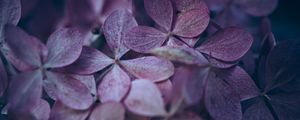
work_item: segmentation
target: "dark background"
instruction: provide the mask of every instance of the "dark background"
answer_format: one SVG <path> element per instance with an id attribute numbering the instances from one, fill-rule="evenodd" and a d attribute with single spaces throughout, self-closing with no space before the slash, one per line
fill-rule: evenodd
<path id="1" fill-rule="evenodd" d="M 276 10 L 268 17 L 270 18 L 272 23 L 272 27 L 276 40 L 280 41 L 290 39 L 299 39 L 300 37 L 300 1 L 298 0 L 279 0 L 279 3 Z"/>

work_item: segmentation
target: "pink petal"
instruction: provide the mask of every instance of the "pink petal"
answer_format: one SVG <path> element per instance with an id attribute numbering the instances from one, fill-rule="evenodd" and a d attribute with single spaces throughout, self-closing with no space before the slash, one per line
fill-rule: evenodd
<path id="1" fill-rule="evenodd" d="M 51 110 L 50 120 L 86 120 L 86 119 L 88 116 L 90 112 L 90 109 L 86 110 L 75 110 L 70 108 L 66 106 L 64 106 L 64 104 L 59 101 L 56 101 L 53 106 Z"/>
<path id="2" fill-rule="evenodd" d="M 216 67 L 214 68 L 219 68 L 224 69 L 225 68 L 229 68 L 233 66 L 237 65 L 237 62 L 227 62 L 216 59 L 209 56 L 207 56 L 209 62 L 211 66 Z"/>
<path id="3" fill-rule="evenodd" d="M 96 106 L 91 114 L 89 118 L 89 120 L 125 120 L 125 109 L 121 103 L 115 102 L 107 102 Z"/>
<path id="4" fill-rule="evenodd" d="M 161 94 L 159 90 L 155 85 L 155 84 L 148 80 L 144 80 L 140 79 L 141 80 L 135 80 L 132 82 L 131 89 L 129 93 L 124 102 L 128 110 L 134 113 L 139 115 L 152 117 L 155 116 L 162 116 L 166 115 L 166 110 L 165 112 L 163 100 L 161 96 Z"/>
<path id="5" fill-rule="evenodd" d="M 204 1 L 205 0 L 173 0 L 177 10 L 182 12 L 186 12 L 192 10 L 198 9 L 204 11 L 206 11 L 208 14 L 209 10 L 207 6 Z"/>
<path id="6" fill-rule="evenodd" d="M 80 56 L 75 62 L 68 66 L 63 68 L 63 70 L 69 72 L 69 73 L 82 74 L 91 74 L 103 69 L 113 63 L 114 61 L 110 58 L 98 50 L 93 48 L 84 46 L 83 48 Z"/>
<path id="7" fill-rule="evenodd" d="M 76 79 L 71 76 L 70 76 L 63 74 L 52 72 L 46 72 L 47 79 L 45 80 L 44 81 L 44 87 L 46 91 L 51 98 L 55 100 L 57 99 L 61 100 L 62 103 L 68 107 L 79 110 L 87 109 L 92 105 L 93 101 L 93 99 L 89 91 L 89 90 L 83 83 Z"/>
<path id="8" fill-rule="evenodd" d="M 79 57 L 82 50 L 83 41 L 84 41 L 86 33 L 85 35 L 83 32 L 76 28 L 62 28 L 60 29 L 59 29 L 53 33 L 51 35 L 48 40 L 47 45 L 47 46 L 49 50 L 48 59 L 46 63 L 45 62 L 45 67 L 50 67 L 54 68 L 61 67 L 68 65 L 72 63 Z"/>
<path id="9" fill-rule="evenodd" d="M 1 97 L 4 93 L 8 85 L 8 82 L 7 73 L 4 67 L 2 60 L 0 58 L 0 95 Z"/>
<path id="10" fill-rule="evenodd" d="M 8 56 L 13 56 L 11 57 L 6 57 L 19 69 L 23 69 L 22 64 L 18 64 L 18 62 L 16 64 L 16 61 L 25 62 L 23 64 L 29 65 L 32 68 L 41 66 L 42 62 L 41 64 L 43 58 L 42 57 L 46 54 L 47 50 L 43 43 L 42 43 L 36 38 L 27 34 L 21 29 L 11 24 L 7 24 L 5 27 L 6 44 L 10 51 L 8 52 Z M 16 59 L 18 60 L 13 60 Z"/>
<path id="11" fill-rule="evenodd" d="M 34 109 L 32 109 L 33 115 L 36 119 L 37 120 L 48 120 L 50 116 L 50 106 L 48 102 L 42 99 L 40 99 L 39 103 L 34 106 Z"/>
<path id="12" fill-rule="evenodd" d="M 137 26 L 139 27 L 135 27 L 127 32 L 124 38 L 124 42 L 127 47 L 137 52 L 145 53 L 154 48 L 161 46 L 167 38 L 167 35 L 164 33 L 154 28 L 143 26 Z"/>
<path id="13" fill-rule="evenodd" d="M 240 98 L 238 94 L 224 81 L 215 74 L 212 71 L 209 75 L 208 82 L 205 93 L 205 105 L 207 109 L 207 110 L 212 118 L 218 120 L 241 120 L 242 118 L 242 112 L 240 102 Z"/>
<path id="14" fill-rule="evenodd" d="M 172 92 L 173 86 L 172 82 L 170 80 L 166 80 L 161 82 L 156 83 L 156 84 L 162 95 L 162 97 L 164 101 L 165 104 L 168 104 L 171 99 Z"/>
<path id="15" fill-rule="evenodd" d="M 170 60 L 187 64 L 191 65 L 195 65 L 204 66 L 208 65 L 208 61 L 207 60 L 201 53 L 196 50 L 192 48 L 182 47 L 174 47 L 162 46 L 164 47 L 156 48 L 151 50 L 151 53 L 157 56 L 159 56 Z"/>
<path id="16" fill-rule="evenodd" d="M 10 109 L 18 108 L 23 109 L 27 109 L 33 106 L 37 103 L 38 103 L 40 98 L 41 98 L 42 92 L 42 75 L 41 71 L 37 70 L 35 71 L 34 71 L 18 74 L 20 75 L 13 76 L 9 85 L 8 92 L 8 102 Z"/>
<path id="17" fill-rule="evenodd" d="M 241 100 L 244 100 L 255 97 L 260 95 L 260 92 L 256 85 L 252 79 L 243 69 L 238 66 L 237 66 L 233 68 L 228 70 L 218 72 L 220 76 L 221 77 L 240 95 Z"/>
<path id="18" fill-rule="evenodd" d="M 168 79 L 169 77 L 173 75 L 174 71 L 174 67 L 172 63 L 170 61 L 152 56 L 147 56 L 149 57 L 143 57 L 130 60 L 124 60 L 120 61 L 121 65 L 130 73 L 136 77 L 141 79 L 145 79 L 150 80 L 154 82 L 157 82 Z"/>
<path id="19" fill-rule="evenodd" d="M 176 35 L 183 37 L 195 37 L 199 35 L 205 30 L 209 23 L 209 19 L 210 20 L 208 12 L 200 10 L 192 10 L 188 12 L 186 12 L 179 14 L 178 18 L 177 18 L 175 26 L 172 32 L 173 33 Z"/>
<path id="20" fill-rule="evenodd" d="M 125 47 L 123 41 L 124 33 L 136 26 L 137 26 L 137 23 L 135 19 L 128 11 L 124 9 L 120 9 L 115 11 L 108 17 L 104 23 L 103 28 L 103 32 L 105 36 L 107 42 L 110 47 L 114 53 L 115 54 L 115 58 L 119 58 L 123 56 L 125 53 L 129 51 L 129 49 Z"/>
<path id="21" fill-rule="evenodd" d="M 98 90 L 98 94 L 100 98 L 101 102 L 113 101 L 120 102 L 124 97 L 127 93 L 130 87 L 130 78 L 127 74 L 127 73 L 122 70 L 118 65 L 114 65 L 111 71 L 105 75 L 105 76 L 99 86 Z"/>
<path id="22" fill-rule="evenodd" d="M 74 78 L 78 80 L 82 83 L 86 85 L 86 86 L 89 90 L 91 94 L 96 95 L 97 90 L 96 89 L 96 82 L 94 76 L 95 75 L 83 75 L 85 76 L 81 75 L 72 75 Z"/>
<path id="23" fill-rule="evenodd" d="M 278 0 L 243 0 L 241 1 L 237 1 L 237 4 L 240 5 L 240 9 L 241 8 L 247 12 L 249 14 L 254 16 L 261 17 L 266 16 L 273 12 L 276 8 L 278 3 Z"/>
<path id="24" fill-rule="evenodd" d="M 229 27 L 216 33 L 205 41 L 201 46 L 197 48 L 201 52 L 223 61 L 235 61 L 242 57 L 250 48 L 252 44 L 253 39 L 251 34 L 248 32 L 242 29 L 235 27 Z"/>
<path id="25" fill-rule="evenodd" d="M 144 0 L 144 6 L 148 14 L 155 22 L 166 30 L 169 31 L 171 28 L 173 16 L 173 11 L 172 4 L 170 0 Z"/>

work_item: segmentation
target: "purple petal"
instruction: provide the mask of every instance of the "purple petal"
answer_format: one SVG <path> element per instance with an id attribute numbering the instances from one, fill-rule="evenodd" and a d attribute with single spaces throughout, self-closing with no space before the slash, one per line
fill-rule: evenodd
<path id="1" fill-rule="evenodd" d="M 7 57 L 18 69 L 22 70 L 23 66 L 22 63 L 23 61 L 24 63 L 23 64 L 28 65 L 33 68 L 41 66 L 43 57 L 46 55 L 47 51 L 47 50 L 43 43 L 42 43 L 36 38 L 27 34 L 21 29 L 13 25 L 9 24 L 8 23 L 5 27 L 5 31 L 6 43 L 10 51 L 8 52 L 8 56 L 12 56 L 11 57 Z M 17 61 L 22 62 L 19 65 Z"/>
<path id="2" fill-rule="evenodd" d="M 14 25 L 18 25 L 16 24 L 18 23 L 21 16 L 21 5 L 20 0 L 2 0 L 0 3 L 0 12 L 1 10 L 0 15 L 0 41 L 2 42 L 3 38 L 4 39 L 2 35 L 3 28 L 5 24 L 9 23 Z"/>
<path id="3" fill-rule="evenodd" d="M 239 4 L 241 8 L 247 12 L 248 14 L 259 17 L 266 16 L 273 12 L 276 8 L 278 3 L 278 0 L 243 0 L 241 1 L 237 1 L 237 4 Z"/>
<path id="4" fill-rule="evenodd" d="M 243 120 L 274 120 L 273 116 L 271 112 L 267 106 L 266 105 L 265 101 L 262 100 L 264 99 L 256 98 L 255 99 L 255 103 L 253 103 L 250 107 L 246 109 L 243 115 Z"/>
<path id="5" fill-rule="evenodd" d="M 131 74 L 140 79 L 145 79 L 150 80 L 154 82 L 157 82 L 168 79 L 169 77 L 173 75 L 174 71 L 174 67 L 172 63 L 170 61 L 152 56 L 148 56 L 150 57 L 143 57 L 130 60 L 124 60 L 120 61 L 121 65 Z"/>
<path id="6" fill-rule="evenodd" d="M 0 77 L 1 75 L 0 80 L 0 95 L 1 97 L 4 93 L 8 85 L 8 82 L 7 73 L 5 69 L 2 61 L 0 57 Z"/>
<path id="7" fill-rule="evenodd" d="M 212 72 L 209 75 L 208 82 L 205 93 L 205 105 L 211 117 L 218 120 L 241 120 L 242 118 L 242 112 L 240 102 L 240 98 L 238 94 L 224 81 L 221 79 L 217 77 L 217 75 Z"/>
<path id="8" fill-rule="evenodd" d="M 208 61 L 207 60 L 201 53 L 196 50 L 192 48 L 182 47 L 174 47 L 162 46 L 164 47 L 155 48 L 151 50 L 151 53 L 157 56 L 165 58 L 170 60 L 187 64 L 192 65 L 196 65 L 203 66 L 208 65 Z"/>
<path id="9" fill-rule="evenodd" d="M 205 41 L 199 48 L 198 46 L 198 50 L 217 59 L 225 61 L 235 61 L 242 57 L 250 48 L 253 40 L 252 35 L 248 32 L 242 29 L 234 27 L 228 27 L 216 33 Z"/>
<path id="10" fill-rule="evenodd" d="M 207 11 L 197 10 L 193 10 L 191 11 L 186 12 L 179 14 L 179 15 L 176 21 L 175 26 L 172 32 L 173 33 L 176 35 L 183 37 L 195 37 L 199 35 L 205 30 L 209 23 L 210 17 L 209 19 L 209 15 Z"/>
<path id="11" fill-rule="evenodd" d="M 252 79 L 243 69 L 238 66 L 235 67 L 230 69 L 224 70 L 219 71 L 218 73 L 222 79 L 223 78 L 240 96 L 241 100 L 244 100 L 255 97 L 260 95 L 260 91 L 256 86 L 256 85 Z"/>
<path id="12" fill-rule="evenodd" d="M 168 104 L 171 99 L 172 92 L 173 86 L 172 82 L 170 80 L 166 80 L 161 82 L 156 83 L 156 84 L 162 95 L 162 97 L 164 101 L 165 104 Z"/>
<path id="13" fill-rule="evenodd" d="M 137 52 L 146 53 L 150 50 L 157 47 L 161 46 L 167 38 L 167 35 L 164 33 L 154 28 L 143 26 L 137 26 L 139 27 L 135 27 L 127 32 L 124 38 L 124 42 L 127 47 Z"/>
<path id="14" fill-rule="evenodd" d="M 114 101 L 119 102 L 124 98 L 128 91 L 130 87 L 130 78 L 127 74 L 127 73 L 122 70 L 118 65 L 114 65 L 111 71 L 105 75 L 105 76 L 100 84 L 98 88 L 98 94 L 101 101 L 101 102 Z"/>
<path id="15" fill-rule="evenodd" d="M 133 10 L 132 6 L 133 2 L 132 4 L 132 0 L 108 0 L 110 1 L 105 1 L 105 4 L 104 4 L 102 13 L 100 15 L 100 24 L 104 23 L 104 22 L 111 13 L 119 9 L 125 9 L 131 13 L 132 13 L 132 8 Z M 100 1 L 98 0 L 93 0 L 96 1 Z M 99 5 L 94 5 L 97 6 Z"/>
<path id="16" fill-rule="evenodd" d="M 86 110 L 75 110 L 70 108 L 66 106 L 64 106 L 64 104 L 59 101 L 56 101 L 53 106 L 51 110 L 50 120 L 86 120 L 86 119 L 88 116 L 90 112 L 90 109 Z"/>
<path id="17" fill-rule="evenodd" d="M 125 120 L 125 109 L 121 103 L 115 102 L 108 102 L 101 104 L 95 107 L 89 118 L 89 120 L 100 120 L 98 119 L 103 120 Z"/>
<path id="18" fill-rule="evenodd" d="M 175 116 L 169 120 L 205 120 L 203 119 L 196 114 L 197 113 L 189 112 L 185 112 L 179 115 L 180 116 Z"/>
<path id="19" fill-rule="evenodd" d="M 207 6 L 204 1 L 205 0 L 173 0 L 175 4 L 177 10 L 182 12 L 186 12 L 192 10 L 198 9 L 204 11 L 206 11 L 208 14 L 209 10 Z"/>
<path id="20" fill-rule="evenodd" d="M 90 93 L 88 88 L 83 83 L 71 76 L 66 75 L 58 73 L 52 72 L 46 72 L 47 78 L 44 82 L 44 87 L 46 91 L 51 98 L 55 100 L 57 99 L 61 100 L 62 103 L 68 107 L 79 110 L 87 109 L 92 105 L 93 101 L 93 99 Z"/>
<path id="21" fill-rule="evenodd" d="M 114 61 L 110 58 L 101 52 L 96 49 L 90 47 L 86 47 L 84 46 L 82 50 L 82 52 L 80 56 L 75 62 L 70 65 L 66 67 L 62 68 L 63 70 L 69 72 L 69 73 L 84 74 L 91 74 L 103 69 L 113 63 Z"/>
<path id="22" fill-rule="evenodd" d="M 128 11 L 124 9 L 119 9 L 121 10 L 117 10 L 110 15 L 106 20 L 104 23 L 103 28 L 103 32 L 105 36 L 107 42 L 110 47 L 114 53 L 115 54 L 115 58 L 119 58 L 123 56 L 125 53 L 129 51 L 129 49 L 124 46 L 124 43 L 123 38 L 125 33 L 132 28 L 137 26 L 137 23 L 135 19 Z"/>
<path id="23" fill-rule="evenodd" d="M 72 75 L 74 78 L 78 80 L 82 83 L 86 85 L 86 86 L 89 90 L 91 94 L 96 95 L 97 92 L 96 87 L 96 82 L 94 76 L 95 75 L 83 75 L 85 76 L 81 75 Z"/>
<path id="24" fill-rule="evenodd" d="M 49 50 L 48 59 L 46 63 L 45 64 L 46 67 L 50 67 L 54 68 L 61 67 L 68 65 L 72 63 L 79 57 L 82 50 L 83 41 L 84 41 L 86 33 L 85 35 L 83 32 L 76 28 L 62 28 L 60 29 L 59 29 L 53 33 L 51 35 L 48 40 L 47 45 L 47 46 Z"/>
<path id="25" fill-rule="evenodd" d="M 148 14 L 155 22 L 166 30 L 169 31 L 171 28 L 173 16 L 173 11 L 172 4 L 170 0 L 144 0 L 144 4 L 146 11 Z"/>
<path id="26" fill-rule="evenodd" d="M 224 69 L 225 68 L 229 68 L 237 64 L 237 62 L 227 62 L 216 59 L 209 56 L 207 56 L 209 62 L 211 66 L 216 67 L 214 68 L 219 68 Z"/>
<path id="27" fill-rule="evenodd" d="M 125 99 L 124 102 L 128 110 L 134 113 L 139 115 L 152 117 L 155 116 L 162 116 L 166 115 L 166 110 L 165 112 L 163 100 L 161 96 L 161 94 L 159 90 L 156 86 L 155 84 L 148 80 L 137 79 L 139 80 L 135 80 L 132 82 L 131 89 L 128 95 Z"/>

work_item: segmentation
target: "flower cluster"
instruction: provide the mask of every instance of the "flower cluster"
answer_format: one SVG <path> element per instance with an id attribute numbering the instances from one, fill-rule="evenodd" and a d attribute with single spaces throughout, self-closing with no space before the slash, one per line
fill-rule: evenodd
<path id="1" fill-rule="evenodd" d="M 278 4 L 278 0 L 65 0 L 61 1 L 57 0 L 0 0 L 0 102 L 1 118 L 17 120 L 180 120 L 295 120 L 300 118 L 300 41 L 281 42 L 277 44 L 271 28 L 271 23 L 267 16 L 273 12 Z"/>

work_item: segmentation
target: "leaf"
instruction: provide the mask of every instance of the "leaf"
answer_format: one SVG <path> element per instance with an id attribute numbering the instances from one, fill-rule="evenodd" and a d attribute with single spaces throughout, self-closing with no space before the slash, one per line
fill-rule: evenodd
<path id="1" fill-rule="evenodd" d="M 18 23 L 21 17 L 21 5 L 20 0 L 2 0 L 0 3 L 0 42 L 3 42 L 4 38 L 3 33 L 3 29 L 5 25 L 5 24 L 9 23 L 15 25 Z"/>
<path id="2" fill-rule="evenodd" d="M 114 53 L 115 54 L 115 58 L 119 58 L 123 56 L 125 53 L 129 51 L 130 50 L 126 47 L 125 47 L 123 39 L 124 38 L 124 34 L 132 28 L 137 26 L 137 23 L 135 19 L 127 10 L 123 9 L 120 9 L 115 11 L 105 20 L 103 27 L 103 32 L 105 36 L 107 42 L 110 47 Z"/>
<path id="3" fill-rule="evenodd" d="M 59 100 L 55 102 L 51 110 L 50 119 L 51 120 L 86 120 L 86 119 L 88 116 L 90 112 L 90 109 L 86 110 L 75 110 L 70 108 L 66 106 L 61 102 Z"/>
<path id="4" fill-rule="evenodd" d="M 144 6 L 147 13 L 155 22 L 166 30 L 169 31 L 171 29 L 173 16 L 173 11 L 172 4 L 170 0 L 144 0 Z"/>
<path id="5" fill-rule="evenodd" d="M 208 13 L 209 11 L 208 7 L 207 6 L 204 1 L 205 0 L 173 0 L 177 10 L 181 12 L 186 12 L 192 10 L 198 9 L 204 11 Z"/>
<path id="6" fill-rule="evenodd" d="M 236 91 L 230 87 L 226 82 L 221 79 L 215 74 L 212 71 L 209 75 L 205 93 L 205 97 L 204 100 L 206 108 L 212 118 L 216 120 L 241 120 L 242 118 L 242 112 L 240 103 L 240 99 L 239 95 L 235 92 Z"/>
<path id="7" fill-rule="evenodd" d="M 47 50 L 43 43 L 42 43 L 36 38 L 27 34 L 21 29 L 11 24 L 7 24 L 5 27 L 5 37 L 6 43 L 8 47 L 11 51 L 8 52 L 9 55 L 7 56 L 13 56 L 11 57 L 7 57 L 14 65 L 16 67 L 21 70 L 24 68 L 22 64 L 17 64 L 19 63 L 14 61 L 21 61 L 25 63 L 23 64 L 30 66 L 31 69 L 41 66 L 43 57 L 46 56 L 47 52 Z"/>
<path id="8" fill-rule="evenodd" d="M 164 101 L 165 104 L 168 104 L 171 99 L 172 95 L 173 84 L 172 83 L 170 80 L 166 80 L 161 82 L 156 83 L 156 84 L 162 95 L 162 97 Z"/>
<path id="9" fill-rule="evenodd" d="M 175 26 L 172 32 L 173 33 L 176 35 L 183 37 L 195 37 L 199 35 L 205 30 L 209 23 L 210 17 L 209 19 L 209 15 L 207 11 L 197 10 L 190 10 L 192 11 L 182 13 L 178 16 L 176 21 Z"/>
<path id="10" fill-rule="evenodd" d="M 216 33 L 206 40 L 201 46 L 197 48 L 201 52 L 211 56 L 217 59 L 230 62 L 235 61 L 242 57 L 250 48 L 252 44 L 253 39 L 251 34 L 248 32 L 240 28 L 234 27 L 228 27 Z"/>
<path id="11" fill-rule="evenodd" d="M 125 120 L 125 109 L 121 103 L 115 102 L 105 102 L 107 103 L 100 104 L 95 107 L 89 118 L 89 120 Z"/>
<path id="12" fill-rule="evenodd" d="M 126 46 L 134 51 L 144 53 L 150 52 L 148 51 L 154 48 L 159 47 L 164 43 L 164 42 L 167 38 L 167 34 L 164 33 L 154 28 L 143 26 L 139 26 L 133 28 L 127 32 L 124 38 L 124 42 Z"/>
<path id="13" fill-rule="evenodd" d="M 243 120 L 274 120 L 273 116 L 271 112 L 268 107 L 267 108 L 265 101 L 264 103 L 263 99 L 259 98 L 255 98 L 255 103 L 253 103 L 250 107 L 246 109 L 243 115 Z"/>
<path id="14" fill-rule="evenodd" d="M 112 69 L 106 74 L 98 87 L 98 95 L 101 102 L 105 102 L 112 101 L 120 102 L 126 95 L 129 90 L 130 86 L 130 82 L 131 82 L 130 78 L 127 74 L 127 73 L 122 70 L 118 65 L 114 65 Z"/>
<path id="15" fill-rule="evenodd" d="M 124 102 L 128 110 L 134 113 L 139 115 L 151 117 L 158 116 L 162 116 L 166 115 L 166 110 L 165 112 L 163 100 L 161 96 L 161 94 L 159 90 L 155 85 L 155 84 L 148 80 L 138 79 L 139 80 L 135 80 L 132 82 L 131 89 L 128 95 L 125 99 Z"/>
<path id="16" fill-rule="evenodd" d="M 84 33 L 77 28 L 61 28 L 52 33 L 48 39 L 47 46 L 49 51 L 48 58 L 48 59 L 44 66 L 46 67 L 55 68 L 62 67 L 68 65 L 70 65 L 72 63 L 79 57 L 82 50 L 83 40 L 84 42 L 85 37 L 85 33 Z"/>
<path id="17" fill-rule="evenodd" d="M 299 98 L 300 93 L 298 92 L 295 92 L 291 93 L 281 93 L 268 96 L 271 98 L 270 102 L 275 112 L 280 120 L 284 119 L 285 120 L 295 120 L 299 118 L 300 117 L 300 113 L 299 109 L 300 105 L 300 96 Z"/>
<path id="18" fill-rule="evenodd" d="M 278 2 L 278 0 L 240 0 L 242 1 L 237 1 L 237 4 L 241 6 L 239 7 L 241 8 L 249 14 L 254 16 L 261 17 L 266 16 L 270 14 L 276 9 Z"/>
<path id="19" fill-rule="evenodd" d="M 84 46 L 81 53 L 80 57 L 73 63 L 70 65 L 63 68 L 62 69 L 67 72 L 77 74 L 91 74 L 101 70 L 110 65 L 114 62 L 113 60 L 101 52 L 96 49 L 89 47 Z"/>
<path id="20" fill-rule="evenodd" d="M 239 95 L 242 101 L 243 100 L 244 100 L 255 97 L 260 95 L 260 91 L 257 87 L 253 80 L 252 79 L 243 69 L 238 66 L 235 67 L 230 69 L 225 70 L 221 70 L 216 73 L 231 86 Z"/>
<path id="21" fill-rule="evenodd" d="M 271 89 L 282 85 L 287 83 L 292 80 L 298 75 L 299 75 L 299 69 L 300 65 L 298 61 L 300 61 L 300 42 L 296 41 L 289 41 L 276 45 L 273 49 L 269 54 L 267 58 L 266 65 L 266 79 L 266 85 L 267 83 L 265 90 L 267 91 Z"/>
<path id="22" fill-rule="evenodd" d="M 151 50 L 151 53 L 157 56 L 170 60 L 187 64 L 192 65 L 204 66 L 208 65 L 208 61 L 207 60 L 201 53 L 194 49 L 185 47 L 176 47 L 162 46 L 164 47 L 155 48 Z"/>
<path id="23" fill-rule="evenodd" d="M 90 93 L 88 88 L 82 83 L 78 80 L 71 76 L 59 73 L 51 72 L 46 72 L 47 79 L 45 80 L 44 81 L 44 88 L 49 96 L 53 99 L 55 100 L 59 99 L 65 105 L 73 109 L 80 110 L 88 109 L 92 104 L 93 103 L 93 99 Z"/>
<path id="24" fill-rule="evenodd" d="M 7 73 L 5 69 L 2 61 L 0 57 L 0 96 L 1 98 L 4 93 L 8 85 L 8 82 Z"/>
<path id="25" fill-rule="evenodd" d="M 157 82 L 168 79 L 169 77 L 173 75 L 174 71 L 174 67 L 172 63 L 170 61 L 152 56 L 147 56 L 149 57 L 142 57 L 130 60 L 124 60 L 120 61 L 121 65 L 131 74 L 140 79 L 145 79 L 150 80 L 154 82 Z"/>

